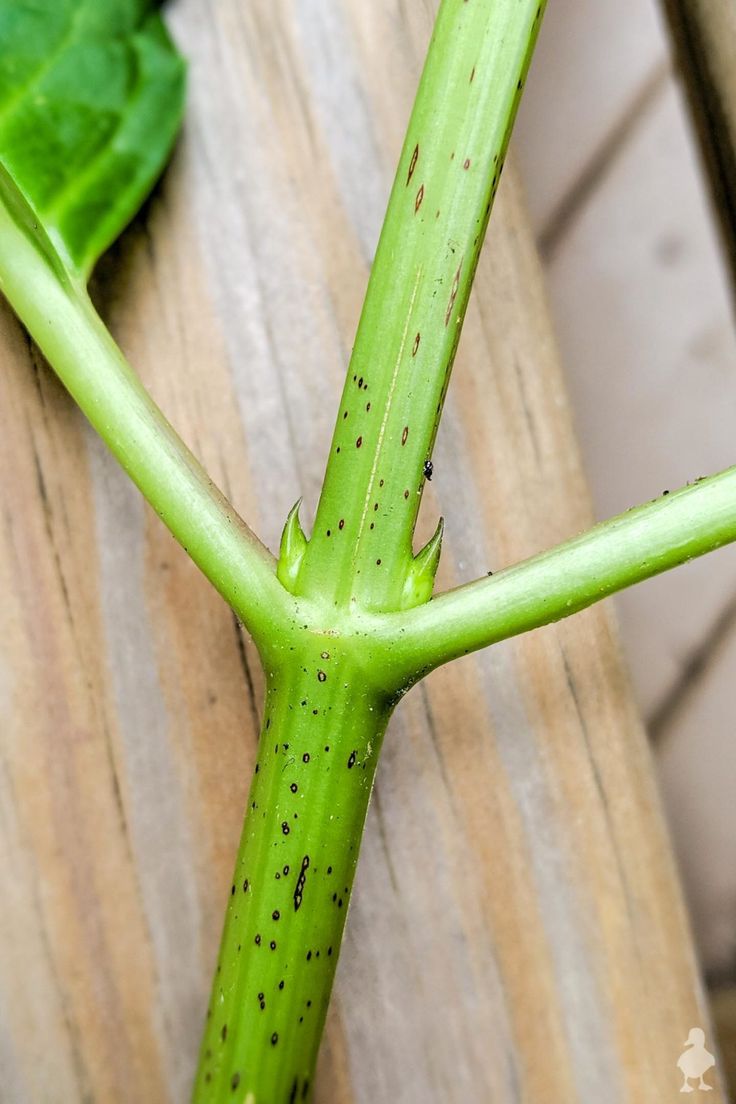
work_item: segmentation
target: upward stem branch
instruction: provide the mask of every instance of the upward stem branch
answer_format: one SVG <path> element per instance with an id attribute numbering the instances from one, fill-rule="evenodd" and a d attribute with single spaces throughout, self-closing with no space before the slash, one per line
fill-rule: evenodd
<path id="1" fill-rule="evenodd" d="M 339 410 L 313 533 L 299 574 L 297 592 L 317 595 L 342 608 L 354 601 L 367 610 L 400 609 L 412 557 L 412 539 L 425 477 L 425 464 L 431 454 L 470 290 L 509 136 L 544 5 L 538 0 L 486 0 L 482 3 L 444 0 L 438 15 L 386 215 Z"/>

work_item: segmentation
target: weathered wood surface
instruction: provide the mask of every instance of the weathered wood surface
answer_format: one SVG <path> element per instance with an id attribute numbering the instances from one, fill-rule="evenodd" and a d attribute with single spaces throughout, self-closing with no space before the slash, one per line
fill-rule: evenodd
<path id="1" fill-rule="evenodd" d="M 227 610 L 118 472 L 3 307 L 0 313 L 2 488 L 0 686 L 2 729 L 0 785 L 0 1085 L 9 1103 L 177 1102 L 186 1100 L 254 751 L 260 679 L 254 654 Z M 385 1101 L 665 1102 L 680 1087 L 675 1062 L 691 1025 L 707 1026 L 686 923 L 643 734 L 624 678 L 607 612 L 597 609 L 439 672 L 407 698 L 390 729 L 368 826 L 316 1093 L 322 1104 Z M 171 19 L 193 66 L 186 134 L 158 195 L 99 272 L 96 292 L 107 320 L 174 423 L 247 517 L 273 546 L 287 510 L 300 492 L 314 506 L 342 373 L 429 25 L 428 5 L 414 2 L 179 0 Z M 470 310 L 424 515 L 427 530 L 441 507 L 448 524 L 441 585 L 500 566 L 582 528 L 590 513 L 529 234 L 513 179 L 504 182 Z"/>
<path id="2" fill-rule="evenodd" d="M 543 249 L 544 270 L 585 465 L 598 515 L 605 516 L 698 474 L 729 465 L 734 458 L 733 425 L 736 414 L 736 344 L 729 273 L 722 257 L 708 187 L 675 65 L 670 63 L 667 27 L 656 0 L 558 0 L 548 8 L 515 135 L 534 230 Z M 736 982 L 736 808 L 727 797 L 735 788 L 733 664 L 736 646 L 736 547 L 728 549 L 617 597 L 622 639 L 636 694 L 658 752 L 659 773 L 692 915 L 698 951 L 711 985 L 724 1062 L 736 1065 L 734 1019 L 719 1013 L 736 1005 L 727 988 Z M 736 78 L 734 65 L 736 7 L 731 0 L 670 0 L 688 40 L 679 44 L 708 86 L 698 105 L 711 111 L 720 95 L 724 127 L 729 127 L 728 100 Z M 725 165 L 734 141 L 723 128 L 718 134 Z"/>
<path id="3" fill-rule="evenodd" d="M 681 71 L 688 91 L 691 108 L 709 175 L 715 204 L 721 225 L 724 246 L 731 265 L 732 277 L 736 282 L 736 5 L 730 0 L 661 0 L 669 21 Z"/>
<path id="4" fill-rule="evenodd" d="M 733 461 L 733 421 L 736 414 L 736 338 L 726 281 L 684 106 L 668 61 L 665 28 L 658 25 L 655 0 L 600 0 L 595 4 L 560 0 L 549 7 L 520 114 L 517 146 L 538 240 L 545 244 L 545 274 L 586 467 L 598 516 L 604 517 Z M 626 651 L 643 713 L 665 736 L 662 714 L 688 676 L 689 662 L 707 646 L 736 590 L 736 549 L 727 550 L 619 596 Z M 552 167 L 571 166 L 562 188 Z"/>

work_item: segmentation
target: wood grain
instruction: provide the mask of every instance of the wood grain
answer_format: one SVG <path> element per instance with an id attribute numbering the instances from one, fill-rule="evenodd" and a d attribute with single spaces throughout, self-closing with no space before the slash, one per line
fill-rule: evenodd
<path id="1" fill-rule="evenodd" d="M 717 214 L 720 222 L 725 250 L 731 266 L 732 281 L 736 282 L 736 126 L 736 8 L 730 0 L 661 0 L 666 13 L 710 181 Z"/>
<path id="2" fill-rule="evenodd" d="M 253 756 L 261 681 L 253 652 L 228 611 L 128 485 L 4 309 L 0 313 L 1 505 L 0 770 L 0 1081 L 3 1099 L 18 1104 L 181 1102 L 186 1100 Z M 388 736 L 369 822 L 316 1092 L 322 1104 L 433 1101 L 666 1102 L 680 1086 L 675 1062 L 690 1026 L 708 1021 L 647 748 L 622 670 L 608 611 L 601 608 L 439 671 L 403 703 Z M 273 546 L 287 510 L 300 493 L 314 507 L 341 378 L 428 30 L 431 5 L 418 2 L 181 0 L 170 11 L 175 32 L 192 65 L 187 128 L 170 171 L 140 219 L 100 268 L 95 291 L 106 318 L 175 425 L 248 519 Z M 503 183 L 466 328 L 422 524 L 430 531 L 440 507 L 448 520 L 441 585 L 511 562 L 583 527 L 589 507 L 526 220 L 512 174 Z"/>

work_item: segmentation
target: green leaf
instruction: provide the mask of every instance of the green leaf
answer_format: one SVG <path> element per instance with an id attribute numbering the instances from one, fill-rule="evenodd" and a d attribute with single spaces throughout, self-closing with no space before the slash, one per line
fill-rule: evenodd
<path id="1" fill-rule="evenodd" d="M 121 232 L 139 208 L 163 168 L 180 125 L 184 95 L 184 65 L 167 32 L 152 0 L 0 0 L 0 169 L 0 197 L 17 213 L 28 208 L 22 223 L 32 228 L 46 254 L 50 242 L 69 274 L 85 283 L 97 259 Z M 21 195 L 8 199 L 13 186 Z"/>

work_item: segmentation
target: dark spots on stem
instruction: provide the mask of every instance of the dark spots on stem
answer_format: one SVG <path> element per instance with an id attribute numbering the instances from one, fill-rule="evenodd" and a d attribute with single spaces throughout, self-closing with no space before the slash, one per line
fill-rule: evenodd
<path id="1" fill-rule="evenodd" d="M 469 168 L 471 164 L 471 160 L 470 158 L 466 158 L 463 164 L 463 169 L 467 171 Z"/>
<path id="2" fill-rule="evenodd" d="M 288 835 L 290 831 L 290 828 L 288 822 L 284 821 L 281 826 L 282 832 L 284 835 Z"/>
<path id="3" fill-rule="evenodd" d="M 304 889 L 306 881 L 306 873 L 310 864 L 309 855 L 304 855 L 296 884 L 293 897 L 294 903 L 294 910 L 298 911 L 302 903 Z"/>
<path id="4" fill-rule="evenodd" d="M 356 441 L 355 447 L 358 449 L 361 448 L 362 444 L 363 441 L 362 436 L 359 436 Z"/>
<path id="5" fill-rule="evenodd" d="M 401 443 L 403 447 L 406 443 L 408 438 L 409 430 L 409 426 L 404 426 L 401 438 Z"/>
<path id="6" fill-rule="evenodd" d="M 310 754 L 305 752 L 302 757 L 302 760 L 304 764 L 309 763 L 310 759 Z"/>
<path id="7" fill-rule="evenodd" d="M 317 675 L 318 681 L 323 683 L 326 681 L 327 677 L 326 673 L 322 670 L 318 670 Z"/>
<path id="8" fill-rule="evenodd" d="M 296 794 L 298 791 L 298 787 L 297 783 L 291 783 L 290 786 L 290 790 L 292 794 Z"/>
<path id="9" fill-rule="evenodd" d="M 271 1036 L 271 1044 L 272 1046 L 276 1046 L 278 1042 L 278 1033 L 274 1032 Z"/>
<path id="10" fill-rule="evenodd" d="M 447 307 L 445 315 L 445 325 L 446 327 L 449 323 L 459 288 L 460 279 L 460 275 L 462 267 L 462 259 L 455 274 Z"/>
<path id="11" fill-rule="evenodd" d="M 231 1082 L 231 1091 L 236 1091 L 240 1083 L 240 1075 L 237 1071 L 232 1075 Z"/>
<path id="12" fill-rule="evenodd" d="M 433 473 L 433 463 L 431 459 L 425 459 L 423 466 L 423 473 L 425 477 L 428 481 L 431 481 Z"/>
<path id="13" fill-rule="evenodd" d="M 410 161 L 406 184 L 408 186 L 412 178 L 419 156 L 419 144 L 417 143 L 413 151 Z"/>
<path id="14" fill-rule="evenodd" d="M 347 761 L 347 768 L 351 770 L 354 766 L 356 761 L 356 750 L 352 750 Z"/>
<path id="15" fill-rule="evenodd" d="M 416 196 L 415 203 L 415 214 L 419 211 L 424 197 L 424 184 L 422 184 L 419 189 Z"/>
<path id="16" fill-rule="evenodd" d="M 415 357 L 419 348 L 421 337 L 420 332 L 417 332 L 413 343 L 412 350 L 412 357 Z"/>

